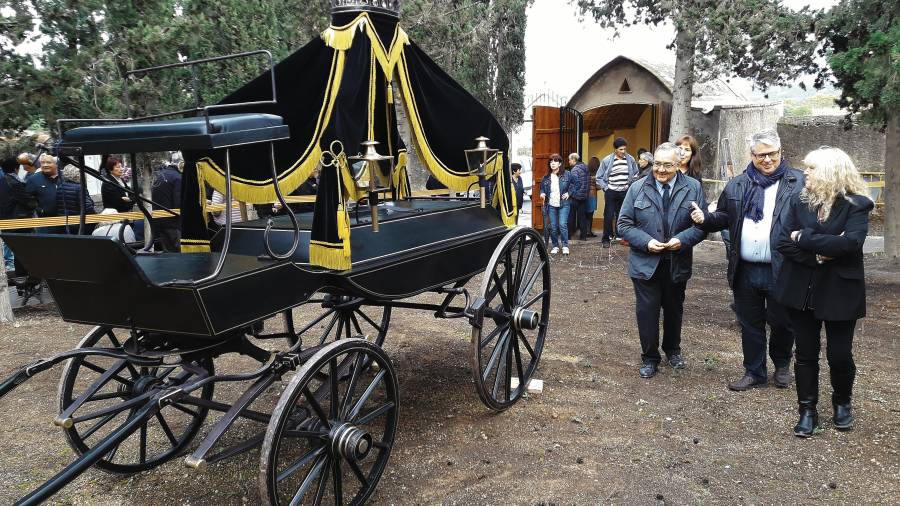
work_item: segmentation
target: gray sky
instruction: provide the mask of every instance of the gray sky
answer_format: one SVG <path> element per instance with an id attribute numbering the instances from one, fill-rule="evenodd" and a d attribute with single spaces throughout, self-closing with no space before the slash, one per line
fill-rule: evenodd
<path id="1" fill-rule="evenodd" d="M 635 27 L 621 32 L 619 38 L 613 39 L 611 31 L 600 29 L 591 18 L 579 22 L 575 7 L 566 0 L 536 0 L 528 12 L 528 22 L 525 41 L 526 47 L 526 102 L 538 92 L 550 90 L 561 96 L 570 97 L 598 68 L 620 54 L 648 61 L 674 63 L 674 52 L 665 48 L 674 38 L 674 29 L 671 24 L 657 27 Z M 808 5 L 814 8 L 827 8 L 836 4 L 837 0 L 783 0 L 783 4 L 796 9 Z"/>

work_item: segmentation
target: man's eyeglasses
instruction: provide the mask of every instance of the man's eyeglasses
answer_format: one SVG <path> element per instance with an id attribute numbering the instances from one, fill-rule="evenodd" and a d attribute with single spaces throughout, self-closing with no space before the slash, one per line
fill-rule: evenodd
<path id="1" fill-rule="evenodd" d="M 674 163 L 668 162 L 662 163 L 664 162 L 654 162 L 653 165 L 654 168 L 663 168 L 667 170 L 671 170 L 678 166 Z"/>
<path id="2" fill-rule="evenodd" d="M 771 160 L 777 159 L 780 155 L 780 150 L 764 153 L 753 154 L 754 158 L 761 161 L 767 158 Z"/>

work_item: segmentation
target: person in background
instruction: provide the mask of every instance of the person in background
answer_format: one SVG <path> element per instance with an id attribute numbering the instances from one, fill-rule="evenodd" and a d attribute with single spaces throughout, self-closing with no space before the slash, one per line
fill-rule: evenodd
<path id="1" fill-rule="evenodd" d="M 593 231 L 593 222 L 594 214 L 597 210 L 598 186 L 597 188 L 596 175 L 600 165 L 600 161 L 598 157 L 594 156 L 589 159 L 588 165 L 589 175 L 589 193 L 586 214 L 586 220 L 588 231 L 588 237 L 596 237 L 596 235 Z"/>
<path id="2" fill-rule="evenodd" d="M 37 205 L 36 199 L 26 191 L 26 184 L 18 178 L 19 165 L 18 160 L 14 158 L 7 158 L 2 163 L 2 174 L 0 174 L 0 219 L 13 219 L 30 218 L 34 216 Z M 16 259 L 11 249 L 8 245 L 4 243 L 3 250 L 3 256 L 7 272 L 11 274 L 24 275 L 25 269 Z M 17 229 L 12 231 L 18 233 L 30 233 L 34 230 L 30 229 Z"/>
<path id="3" fill-rule="evenodd" d="M 95 228 L 91 234 L 92 236 L 109 237 L 115 240 L 122 240 L 127 243 L 132 243 L 136 241 L 133 229 L 127 220 L 102 222 Z M 100 213 L 104 215 L 115 214 L 118 212 L 113 208 L 107 208 Z"/>
<path id="4" fill-rule="evenodd" d="M 169 209 L 177 209 L 182 207 L 181 199 L 182 191 L 182 174 L 184 162 L 180 152 L 176 152 L 171 155 L 169 162 L 160 167 L 155 171 L 152 187 L 152 200 L 157 203 Z M 174 217 L 167 217 L 154 220 L 153 232 L 163 251 L 176 253 L 180 252 L 181 230 L 181 215 Z"/>
<path id="5" fill-rule="evenodd" d="M 215 226 L 215 231 L 225 227 L 227 218 L 225 213 L 227 209 L 222 209 L 224 210 L 211 212 Z M 214 205 L 225 204 L 225 195 L 217 190 L 213 190 L 211 200 L 207 202 L 210 205 Z M 232 224 L 237 223 L 242 221 L 241 211 L 239 206 L 233 206 L 237 202 L 232 199 L 231 218 Z"/>
<path id="6" fill-rule="evenodd" d="M 86 215 L 95 214 L 94 202 L 86 191 L 82 194 L 80 170 L 72 165 L 67 165 L 62 172 L 62 181 L 59 185 L 56 192 L 56 215 L 76 218 L 69 220 L 70 225 L 63 228 L 65 233 L 72 234 L 78 234 L 79 230 L 78 219 L 83 205 Z M 85 224 L 85 233 L 90 234 L 94 227 L 94 224 Z"/>
<path id="7" fill-rule="evenodd" d="M 570 202 L 569 188 L 571 181 L 570 174 L 562 169 L 563 161 L 560 155 L 552 154 L 548 161 L 550 172 L 542 179 L 540 187 L 540 196 L 546 209 L 549 220 L 551 241 L 553 245 L 550 254 L 559 254 L 561 244 L 563 254 L 567 256 L 570 252 L 568 246 L 568 221 Z"/>
<path id="8" fill-rule="evenodd" d="M 513 162 L 510 165 L 516 197 L 517 213 L 520 213 L 523 206 L 524 198 L 524 187 L 521 175 L 522 167 L 520 163 Z"/>
<path id="9" fill-rule="evenodd" d="M 728 182 L 718 199 L 715 212 L 709 212 L 696 203 L 690 217 L 707 233 L 729 229 L 731 244 L 729 250 L 727 274 L 734 301 L 733 308 L 741 328 L 744 375 L 728 384 L 730 390 L 743 391 L 768 385 L 766 349 L 776 369 L 772 378 L 776 387 L 786 388 L 791 382 L 790 365 L 794 338 L 785 308 L 774 298 L 774 290 L 783 262 L 782 254 L 776 249 L 777 239 L 789 207 L 789 201 L 803 189 L 803 173 L 790 167 L 781 155 L 781 141 L 774 129 L 753 134 L 748 144 L 751 160 L 745 171 Z M 766 334 L 767 324 L 770 330 L 768 340 Z"/>
<path id="10" fill-rule="evenodd" d="M 580 156 L 576 153 L 571 153 L 568 157 L 570 184 L 569 192 L 571 201 L 572 212 L 575 219 L 574 227 L 570 227 L 573 235 L 576 228 L 579 230 L 579 240 L 583 241 L 587 239 L 590 226 L 586 219 L 587 200 L 590 188 L 588 167 L 581 161 Z"/>
<path id="11" fill-rule="evenodd" d="M 637 161 L 640 171 L 638 175 L 638 179 L 651 175 L 654 161 L 653 155 L 649 151 L 645 151 L 639 154 Z"/>
<path id="12" fill-rule="evenodd" d="M 108 182 L 103 183 L 101 189 L 102 201 L 104 208 L 111 208 L 116 209 L 119 213 L 130 212 L 133 208 L 134 204 L 132 198 L 124 188 L 130 188 L 125 182 L 123 178 L 123 166 L 120 158 L 113 156 L 109 156 L 106 162 L 106 171 L 107 175 L 115 184 Z"/>
<path id="13" fill-rule="evenodd" d="M 628 188 L 637 178 L 639 171 L 637 164 L 633 157 L 627 153 L 627 142 L 624 138 L 620 137 L 613 140 L 614 152 L 603 159 L 597 172 L 596 180 L 598 188 L 604 191 L 605 208 L 604 213 L 604 227 L 602 239 L 602 247 L 609 248 L 611 240 L 616 233 L 613 225 L 620 210 Z"/>
<path id="14" fill-rule="evenodd" d="M 698 180 L 702 183 L 702 162 L 698 144 L 695 138 L 689 135 L 684 135 L 677 140 L 676 144 L 682 149 L 683 157 L 680 163 L 679 170 L 683 173 Z"/>
<path id="15" fill-rule="evenodd" d="M 33 196 L 37 203 L 36 212 L 38 217 L 49 217 L 56 216 L 57 204 L 56 194 L 58 187 L 62 182 L 57 165 L 57 158 L 46 153 L 41 155 L 40 160 L 41 170 L 26 180 L 26 192 Z M 64 233 L 63 227 L 36 227 L 36 233 Z"/>
<path id="16" fill-rule="evenodd" d="M 840 149 L 823 147 L 809 153 L 804 160 L 805 185 L 801 192 L 792 196 L 783 225 L 778 236 L 777 249 L 785 257 L 775 290 L 775 298 L 787 309 L 796 342 L 795 378 L 799 411 L 799 419 L 793 430 L 797 437 L 809 437 L 820 429 L 817 410 L 821 329 L 825 326 L 826 352 L 832 389 L 833 426 L 840 431 L 853 428 L 854 418 L 851 402 L 856 370 L 852 352 L 852 344 L 856 322 L 866 314 L 863 246 L 867 235 L 869 215 L 874 205 L 868 194 L 868 188 L 848 155 Z"/>
<path id="17" fill-rule="evenodd" d="M 37 172 L 38 165 L 34 155 L 29 153 L 23 152 L 18 155 L 17 161 L 25 173 L 21 180 L 26 181 Z"/>
<path id="18" fill-rule="evenodd" d="M 630 245 L 629 274 L 634 285 L 636 317 L 642 352 L 639 374 L 642 378 L 651 378 L 656 374 L 660 360 L 659 320 L 661 308 L 663 313 L 663 330 L 662 347 L 669 365 L 678 370 L 685 367 L 681 347 L 681 333 L 686 284 L 692 273 L 692 248 L 704 239 L 706 234 L 694 226 L 690 214 L 690 204 L 700 199 L 702 195 L 699 182 L 679 172 L 680 149 L 672 143 L 665 143 L 656 148 L 653 175 L 630 187 L 624 200 L 618 222 L 619 235 Z"/>

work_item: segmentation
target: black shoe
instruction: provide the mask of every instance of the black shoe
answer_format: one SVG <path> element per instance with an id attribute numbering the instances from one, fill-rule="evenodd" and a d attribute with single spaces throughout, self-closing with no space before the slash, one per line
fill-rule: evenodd
<path id="1" fill-rule="evenodd" d="M 588 234 L 588 237 L 594 238 L 598 236 L 594 233 L 592 232 Z"/>
<path id="2" fill-rule="evenodd" d="M 762 380 L 755 378 L 749 374 L 746 374 L 738 380 L 729 383 L 728 388 L 733 391 L 746 391 L 752 388 L 764 387 L 767 385 L 767 381 L 763 378 Z"/>
<path id="3" fill-rule="evenodd" d="M 841 430 L 849 430 L 853 428 L 854 418 L 851 405 L 849 403 L 845 404 L 833 404 L 834 411 L 833 414 L 833 424 L 836 429 Z"/>
<path id="4" fill-rule="evenodd" d="M 798 437 L 807 438 L 811 437 L 816 432 L 820 430 L 818 415 L 815 408 L 802 407 L 800 410 L 800 416 L 798 421 L 794 428 L 794 435 Z"/>
<path id="5" fill-rule="evenodd" d="M 603 240 L 602 243 L 602 247 L 607 249 L 610 248 L 610 241 L 608 240 Z"/>
<path id="6" fill-rule="evenodd" d="M 790 385 L 791 381 L 791 375 L 789 365 L 784 367 L 777 367 L 772 377 L 774 385 L 779 388 L 786 388 Z"/>
<path id="7" fill-rule="evenodd" d="M 669 365 L 675 369 L 684 369 L 686 366 L 685 362 L 680 354 L 674 354 L 667 357 L 667 362 L 668 360 Z"/>
<path id="8" fill-rule="evenodd" d="M 639 369 L 639 373 L 641 377 L 646 379 L 651 378 L 656 374 L 658 367 L 657 363 L 653 362 L 644 362 Z"/>

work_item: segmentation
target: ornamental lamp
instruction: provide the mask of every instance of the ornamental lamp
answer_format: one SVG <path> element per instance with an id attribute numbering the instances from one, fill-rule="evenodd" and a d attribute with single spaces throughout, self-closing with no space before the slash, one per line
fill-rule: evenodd
<path id="1" fill-rule="evenodd" d="M 391 179 L 394 168 L 394 156 L 385 156 L 378 153 L 376 147 L 380 142 L 373 140 L 368 140 L 361 143 L 363 150 L 362 155 L 348 157 L 352 174 L 357 186 L 357 190 L 367 190 L 373 232 L 378 232 L 379 228 L 378 217 L 378 193 L 390 189 L 376 186 L 379 174 L 385 174 L 381 167 L 387 168 L 386 174 Z"/>
<path id="2" fill-rule="evenodd" d="M 487 142 L 491 139 L 481 136 L 475 139 L 477 146 L 473 149 L 465 150 L 466 160 L 468 168 L 470 174 L 478 176 L 481 209 L 486 207 L 486 187 L 487 167 L 488 163 L 492 162 L 498 154 L 499 150 L 488 147 Z"/>

